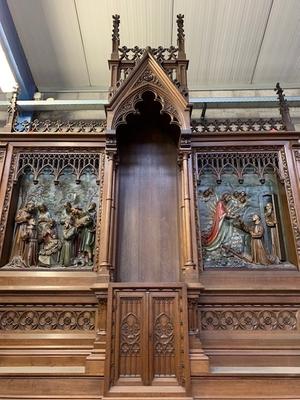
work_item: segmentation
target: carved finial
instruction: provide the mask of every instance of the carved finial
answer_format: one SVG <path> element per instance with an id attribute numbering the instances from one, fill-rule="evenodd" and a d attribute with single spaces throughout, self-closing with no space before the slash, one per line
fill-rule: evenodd
<path id="1" fill-rule="evenodd" d="M 185 49 L 184 38 L 185 37 L 184 30 L 184 15 L 180 14 L 178 14 L 177 17 L 177 42 L 179 51 L 180 52 L 178 53 L 183 55 L 185 53 Z"/>
<path id="2" fill-rule="evenodd" d="M 280 113 L 287 130 L 290 131 L 294 131 L 295 129 L 294 125 L 290 116 L 288 104 L 287 100 L 285 97 L 284 91 L 281 87 L 279 82 L 277 82 L 275 87 L 274 90 L 276 93 L 278 97 Z"/>
<path id="3" fill-rule="evenodd" d="M 112 53 L 114 54 L 118 54 L 118 49 L 120 42 L 119 28 L 120 22 L 120 16 L 116 14 L 112 16 L 113 20 L 113 24 L 112 39 Z"/>
<path id="4" fill-rule="evenodd" d="M 286 101 L 285 96 L 283 89 L 281 87 L 279 82 L 277 82 L 275 87 L 274 90 L 278 96 L 278 99 L 281 106 L 282 104 L 282 106 L 287 103 L 287 99 Z"/>
<path id="5" fill-rule="evenodd" d="M 10 100 L 10 103 L 7 110 L 8 114 L 6 123 L 5 128 L 9 128 L 10 131 L 12 131 L 13 125 L 18 112 L 17 105 L 18 96 L 20 91 L 19 88 L 18 84 L 16 84 L 12 93 L 12 96 Z"/>

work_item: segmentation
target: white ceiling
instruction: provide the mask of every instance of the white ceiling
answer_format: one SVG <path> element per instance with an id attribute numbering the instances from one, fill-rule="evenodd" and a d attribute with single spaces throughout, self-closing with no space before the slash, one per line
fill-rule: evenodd
<path id="1" fill-rule="evenodd" d="M 40 91 L 64 90 L 106 90 L 109 85 L 109 74 L 107 60 L 110 56 L 111 44 L 112 14 L 120 14 L 121 18 L 120 32 L 121 36 L 121 45 L 132 46 L 168 46 L 176 44 L 176 16 L 179 12 L 185 15 L 186 52 L 190 60 L 189 73 L 189 89 L 270 88 L 279 80 L 283 87 L 300 88 L 300 0 L 21 0 L 8 0 L 9 7 L 34 78 Z"/>

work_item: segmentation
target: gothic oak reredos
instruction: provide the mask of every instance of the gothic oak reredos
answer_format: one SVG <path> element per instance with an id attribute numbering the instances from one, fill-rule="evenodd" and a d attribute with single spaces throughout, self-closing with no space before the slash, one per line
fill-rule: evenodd
<path id="1" fill-rule="evenodd" d="M 131 399 L 209 399 L 278 399 L 299 397 L 300 232 L 299 228 L 300 136 L 295 130 L 282 88 L 276 84 L 279 106 L 278 118 L 206 119 L 204 109 L 200 120 L 192 120 L 188 96 L 183 16 L 177 17 L 177 46 L 150 48 L 120 46 L 119 15 L 113 17 L 112 53 L 109 62 L 111 80 L 105 120 L 69 120 L 63 114 L 58 121 L 52 114 L 37 114 L 29 121 L 19 118 L 18 93 L 13 93 L 6 123 L 0 134 L 0 214 L 0 286 L 1 294 L 0 317 L 0 398 Z"/>

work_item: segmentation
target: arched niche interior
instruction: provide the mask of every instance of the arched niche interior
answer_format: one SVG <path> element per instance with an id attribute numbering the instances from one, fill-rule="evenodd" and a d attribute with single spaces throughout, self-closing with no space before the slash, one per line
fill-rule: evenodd
<path id="1" fill-rule="evenodd" d="M 161 104 L 156 101 L 153 92 L 147 92 L 142 95 L 143 100 L 136 105 L 136 113 L 128 115 L 126 119 L 127 124 L 117 127 L 117 139 L 119 152 L 118 197 L 117 240 L 117 280 L 125 282 L 175 282 L 179 280 L 179 256 L 178 179 L 177 152 L 180 129 L 178 125 L 172 124 L 170 116 L 161 112 Z"/>

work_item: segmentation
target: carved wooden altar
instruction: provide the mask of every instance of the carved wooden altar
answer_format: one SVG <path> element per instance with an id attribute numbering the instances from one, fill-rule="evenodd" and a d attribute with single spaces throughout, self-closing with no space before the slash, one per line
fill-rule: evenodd
<path id="1" fill-rule="evenodd" d="M 179 15 L 177 21 L 177 47 L 144 48 L 120 46 L 119 16 L 113 16 L 112 54 L 109 62 L 111 81 L 105 121 L 40 119 L 38 115 L 30 122 L 21 121 L 18 116 L 17 93 L 13 94 L 6 124 L 0 132 L 0 215 L 0 294 L 0 397 L 14 399 L 118 399 L 122 398 L 187 399 L 267 399 L 300 398 L 299 362 L 300 254 L 300 134 L 295 131 L 282 89 L 277 85 L 280 114 L 279 119 L 192 120 L 187 87 L 187 61 L 184 44 L 183 16 Z"/>

